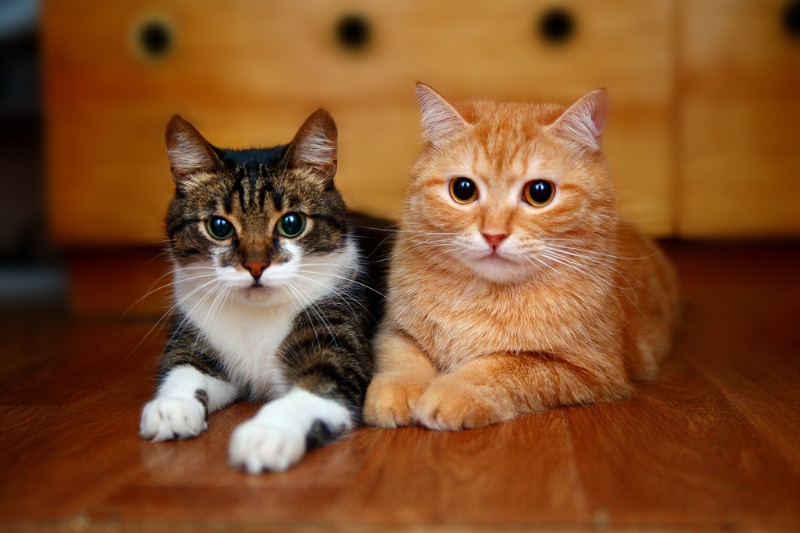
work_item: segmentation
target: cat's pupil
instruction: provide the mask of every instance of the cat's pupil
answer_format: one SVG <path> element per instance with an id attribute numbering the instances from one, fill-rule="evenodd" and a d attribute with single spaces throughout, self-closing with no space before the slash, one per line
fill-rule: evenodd
<path id="1" fill-rule="evenodd" d="M 525 198 L 528 203 L 534 206 L 544 206 L 552 200 L 554 193 L 554 187 L 549 181 L 543 180 L 535 180 L 529 184 L 525 192 Z"/>
<path id="2" fill-rule="evenodd" d="M 278 226 L 278 232 L 283 236 L 289 238 L 294 238 L 301 234 L 305 227 L 305 219 L 302 214 L 295 212 L 286 213 L 279 221 Z"/>
<path id="3" fill-rule="evenodd" d="M 468 203 L 474 201 L 477 197 L 477 188 L 474 182 L 467 178 L 460 177 L 451 181 L 450 186 L 450 192 L 452 197 L 459 203 Z"/>
<path id="4" fill-rule="evenodd" d="M 225 240 L 233 236 L 234 230 L 233 226 L 229 221 L 222 217 L 218 216 L 213 216 L 207 220 L 206 225 L 209 234 L 214 238 L 218 240 Z"/>

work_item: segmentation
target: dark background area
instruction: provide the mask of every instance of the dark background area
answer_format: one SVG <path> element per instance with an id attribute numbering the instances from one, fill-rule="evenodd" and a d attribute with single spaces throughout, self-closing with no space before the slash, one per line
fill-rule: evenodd
<path id="1" fill-rule="evenodd" d="M 39 66 L 38 21 L 40 6 L 36 0 L 0 1 L 0 183 L 2 187 L 0 196 L 0 306 L 28 303 L 59 302 L 63 295 L 64 285 L 57 255 L 47 239 L 43 146 L 43 112 L 41 104 L 41 75 Z"/>

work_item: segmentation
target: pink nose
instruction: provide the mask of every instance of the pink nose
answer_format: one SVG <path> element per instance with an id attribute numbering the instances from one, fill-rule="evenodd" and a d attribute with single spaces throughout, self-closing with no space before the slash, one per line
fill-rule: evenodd
<path id="1" fill-rule="evenodd" d="M 250 272 L 254 279 L 258 280 L 261 276 L 263 272 L 268 266 L 267 262 L 257 261 L 246 261 L 243 266 Z"/>
<path id="2" fill-rule="evenodd" d="M 482 235 L 488 244 L 495 250 L 499 247 L 503 240 L 504 240 L 509 236 L 506 234 L 489 234 L 483 233 Z"/>

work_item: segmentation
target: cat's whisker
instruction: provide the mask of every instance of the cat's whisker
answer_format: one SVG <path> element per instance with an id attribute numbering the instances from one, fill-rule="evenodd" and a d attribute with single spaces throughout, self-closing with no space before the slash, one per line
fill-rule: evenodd
<path id="1" fill-rule="evenodd" d="M 560 254 L 566 255 L 574 258 L 579 259 L 598 265 L 613 265 L 614 263 L 612 257 L 605 254 L 594 254 L 584 250 L 569 248 L 548 243 L 546 248 Z"/>
<path id="2" fill-rule="evenodd" d="M 298 298 L 309 319 L 309 324 L 313 331 L 319 347 L 322 345 L 314 325 L 315 321 L 311 319 L 307 312 L 309 310 L 314 314 L 317 319 L 327 331 L 334 343 L 337 344 L 336 336 L 328 320 L 327 321 L 325 315 L 316 304 L 313 298 L 309 297 L 300 287 L 289 285 L 288 286 Z"/>
<path id="3" fill-rule="evenodd" d="M 331 272 L 326 272 L 325 275 L 332 278 L 347 281 L 357 286 L 361 287 L 382 298 L 386 298 L 387 296 L 370 285 L 357 281 L 347 276 L 338 275 Z M 304 270 L 304 268 L 311 267 L 322 267 L 333 266 L 328 264 L 322 264 L 304 263 L 298 270 L 299 273 L 308 274 L 318 274 L 318 272 L 311 270 Z M 317 280 L 308 280 L 312 282 Z"/>
<path id="4" fill-rule="evenodd" d="M 284 291 L 288 292 L 290 297 L 300 304 L 303 312 L 308 320 L 315 338 L 318 349 L 322 346 L 316 328 L 313 327 L 314 321 L 309 313 L 309 307 L 308 303 L 304 301 L 302 294 L 298 294 L 297 290 L 290 285 L 282 287 Z"/>
<path id="5" fill-rule="evenodd" d="M 127 309 L 119 319 L 118 322 L 124 319 L 131 311 L 134 307 L 153 295 L 163 290 L 174 287 L 175 281 L 163 284 L 158 287 L 153 288 L 158 282 L 168 276 L 174 275 L 171 271 L 162 275 L 154 281 L 146 293 L 142 296 Z M 128 355 L 129 358 L 149 337 L 172 313 L 176 308 L 178 304 L 172 304 L 162 315 L 156 323 L 148 331 Z M 206 276 L 198 276 L 189 279 L 200 279 Z"/>
<path id="6" fill-rule="evenodd" d="M 135 306 L 155 293 L 170 287 L 174 285 L 174 282 L 166 283 L 158 287 L 155 287 L 161 280 L 167 277 L 174 276 L 173 272 L 165 272 L 158 277 L 150 286 L 145 294 L 133 303 L 123 315 L 123 317 Z M 181 268 L 182 271 L 199 270 L 210 270 L 209 275 L 213 275 L 213 267 L 197 267 L 187 266 Z"/>
<path id="7" fill-rule="evenodd" d="M 170 317 L 176 306 L 172 305 L 167 311 L 162 314 L 156 322 L 148 330 L 139 341 L 129 352 L 123 359 L 123 361 L 127 361 L 147 340 L 154 332 L 162 327 L 166 320 Z"/>
<path id="8" fill-rule="evenodd" d="M 615 256 L 608 254 L 600 254 L 600 259 L 589 254 L 593 251 L 569 249 L 548 243 L 548 248 L 557 251 L 562 254 L 573 256 L 577 258 L 582 259 L 595 265 L 601 265 L 612 270 L 618 275 L 619 279 L 625 282 L 630 290 L 636 295 L 636 291 L 630 278 L 635 277 L 631 272 L 615 261 L 608 261 Z M 638 305 L 637 301 L 631 301 L 632 305 Z"/>
<path id="9" fill-rule="evenodd" d="M 646 255 L 638 256 L 622 256 L 596 250 L 589 250 L 582 248 L 576 248 L 576 251 L 579 251 L 583 253 L 604 257 L 615 260 L 630 261 L 640 261 L 649 259 L 663 252 L 665 247 L 663 246 L 652 252 Z M 562 243 L 574 244 L 574 239 L 561 239 L 548 237 L 546 240 L 549 245 L 557 245 L 561 242 L 560 247 L 565 245 Z"/>
<path id="10" fill-rule="evenodd" d="M 639 306 L 638 297 L 638 291 L 631 280 L 635 279 L 635 275 L 622 265 L 618 264 L 616 261 L 612 262 L 608 261 L 609 257 L 605 253 L 602 261 L 576 252 L 572 254 L 591 263 L 597 264 L 601 264 L 616 274 L 616 278 L 627 285 L 627 289 L 623 287 L 619 287 L 631 305 L 638 310 L 640 314 L 644 314 Z M 561 250 L 561 253 L 567 254 L 568 251 Z M 613 285 L 613 282 L 609 281 L 609 286 Z"/>
<path id="11" fill-rule="evenodd" d="M 356 300 L 351 296 L 335 287 L 331 287 L 322 281 L 315 279 L 311 277 L 302 275 L 302 271 L 298 271 L 297 278 L 307 282 L 312 283 L 321 287 L 325 287 L 347 305 L 352 314 L 356 314 L 354 310 L 350 305 L 350 301 L 356 301 L 359 307 L 365 311 L 369 312 L 368 307 L 363 303 Z M 332 276 L 347 280 L 350 279 L 343 276 Z M 359 283 L 356 285 L 360 285 L 366 287 L 364 284 Z"/>
<path id="12" fill-rule="evenodd" d="M 148 288 L 145 294 L 132 303 L 119 318 L 117 322 L 118 323 L 125 319 L 128 315 L 135 307 L 154 294 L 160 291 L 172 286 L 172 282 L 154 288 L 161 280 L 168 276 L 172 275 L 172 273 L 168 272 L 157 278 Z"/>
<path id="13" fill-rule="evenodd" d="M 213 287 L 211 293 L 213 294 L 211 303 L 208 307 L 206 314 L 206 321 L 210 321 L 215 320 L 224 307 L 228 297 L 232 290 L 232 286 L 225 284 L 220 284 Z"/>
<path id="14" fill-rule="evenodd" d="M 389 235 L 384 238 L 376 245 L 371 246 L 371 249 L 368 254 L 363 257 L 363 260 L 370 262 L 383 262 L 387 259 L 381 259 L 377 261 L 371 258 L 375 255 L 380 254 L 379 250 L 394 236 Z M 367 240 L 369 238 L 353 234 L 350 236 L 357 242 L 360 240 Z"/>
<path id="15" fill-rule="evenodd" d="M 358 225 L 352 225 L 351 228 L 354 229 L 359 229 L 368 230 L 393 234 L 403 232 L 398 228 L 384 228 L 368 226 Z M 361 235 L 353 234 L 352 236 L 359 238 L 363 237 Z"/>
<path id="16" fill-rule="evenodd" d="M 356 228 L 372 230 L 394 234 L 428 235 L 436 235 L 453 237 L 459 235 L 459 232 L 439 232 L 426 230 L 395 228 L 381 228 L 362 226 L 353 226 Z"/>
<path id="17" fill-rule="evenodd" d="M 176 281 L 176 284 L 180 282 L 189 282 L 208 277 L 213 278 L 209 281 L 205 282 L 183 295 L 183 301 L 188 302 L 192 299 L 199 293 L 201 293 L 200 298 L 196 300 L 190 308 L 182 310 L 184 314 L 183 320 L 175 326 L 172 338 L 184 335 L 187 327 L 191 326 L 196 327 L 192 322 L 190 316 L 196 315 L 199 310 L 209 302 L 205 315 L 206 322 L 214 320 L 223 307 L 223 306 L 233 288 L 219 281 L 216 274 L 212 276 L 201 276 L 187 277 Z M 195 335 L 194 341 L 192 350 L 197 350 L 199 344 L 202 340 L 199 335 Z"/>
<path id="18" fill-rule="evenodd" d="M 215 277 L 203 283 L 182 296 L 183 302 L 187 302 L 196 295 L 204 291 L 199 300 L 193 303 L 193 305 L 187 309 L 182 309 L 183 313 L 183 320 L 177 324 L 171 337 L 172 339 L 183 334 L 186 328 L 191 322 L 190 316 L 200 309 L 207 300 L 219 287 L 218 281 Z M 195 339 L 195 348 L 198 341 L 198 339 Z M 205 291 L 209 286 L 212 290 Z M 182 307 L 182 304 L 176 304 L 176 306 Z"/>
<path id="19" fill-rule="evenodd" d="M 195 306 L 196 310 L 205 305 L 206 302 L 210 300 L 210 304 L 206 312 L 206 323 L 212 317 L 214 308 L 218 301 L 219 295 L 224 289 L 220 283 L 212 286 L 210 290 L 205 293 L 197 303 Z M 202 339 L 198 334 L 194 340 L 193 351 L 197 350 L 198 346 Z"/>
<path id="20" fill-rule="evenodd" d="M 326 329 L 331 337 L 335 339 L 330 326 L 326 319 L 324 314 L 315 303 L 313 298 L 307 292 L 296 286 L 291 285 L 287 286 L 292 292 L 297 302 L 301 305 L 308 320 L 308 324 L 314 335 L 318 348 L 322 348 L 322 341 L 319 335 L 318 328 L 315 326 L 319 323 Z"/>
<path id="21" fill-rule="evenodd" d="M 531 265 L 534 272 L 539 272 L 544 268 L 548 269 L 551 273 L 558 273 L 558 269 L 553 265 L 549 262 L 540 257 L 538 253 L 528 254 L 525 257 L 529 265 Z"/>
<path id="22" fill-rule="evenodd" d="M 585 261 L 580 261 L 573 257 L 556 250 L 550 249 L 546 249 L 541 252 L 542 256 L 546 257 L 563 265 L 569 267 L 591 279 L 604 279 L 607 277 L 602 275 L 605 270 L 611 270 L 611 265 L 605 263 L 601 263 L 589 261 L 589 265 Z"/>
<path id="23" fill-rule="evenodd" d="M 421 238 L 416 236 L 405 239 L 405 244 L 409 246 L 410 249 L 420 248 L 443 249 L 448 249 L 457 250 L 461 248 L 458 244 L 454 243 L 452 239 L 439 238 L 439 237 L 433 239 L 429 238 Z"/>
<path id="24" fill-rule="evenodd" d="M 610 282 L 606 277 L 600 276 L 596 273 L 590 270 L 587 266 L 559 255 L 550 251 L 545 250 L 541 254 L 542 257 L 559 264 L 575 272 L 588 279 L 590 279 L 600 283 L 605 286 L 609 286 Z"/>

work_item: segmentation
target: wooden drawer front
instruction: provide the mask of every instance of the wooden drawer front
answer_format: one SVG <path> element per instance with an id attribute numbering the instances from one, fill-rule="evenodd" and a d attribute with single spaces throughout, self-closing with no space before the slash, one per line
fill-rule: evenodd
<path id="1" fill-rule="evenodd" d="M 238 0 L 233 2 L 174 0 L 167 2 L 83 0 L 49 0 L 44 9 L 44 45 L 52 233 L 60 244 L 149 243 L 161 239 L 161 218 L 172 189 L 163 144 L 163 129 L 171 113 L 181 113 L 219 146 L 272 145 L 288 141 L 308 114 L 321 105 L 331 110 L 340 128 L 340 170 L 337 180 L 350 206 L 377 215 L 394 217 L 399 213 L 409 170 L 419 146 L 418 114 L 412 84 L 421 79 L 452 98 L 483 96 L 508 99 L 569 101 L 600 85 L 610 89 L 613 107 L 605 144 L 619 183 L 624 211 L 651 232 L 664 234 L 672 230 L 671 94 L 673 4 L 669 1 L 562 2 L 576 20 L 574 39 L 556 46 L 545 42 L 536 31 L 536 21 L 552 2 L 527 0 L 386 2 L 379 0 L 351 2 Z M 143 59 L 134 46 L 137 25 L 149 18 L 165 21 L 174 31 L 174 47 L 158 61 Z M 336 40 L 334 27 L 351 9 L 365 17 L 372 35 L 364 51 L 348 51 Z"/>
<path id="2" fill-rule="evenodd" d="M 682 80 L 683 98 L 680 130 L 682 162 L 680 170 L 679 225 L 681 235 L 691 237 L 758 234 L 800 234 L 800 37 L 791 35 L 782 24 L 782 14 L 788 3 L 782 0 L 705 0 L 700 2 L 685 2 L 682 14 L 684 34 Z"/>

